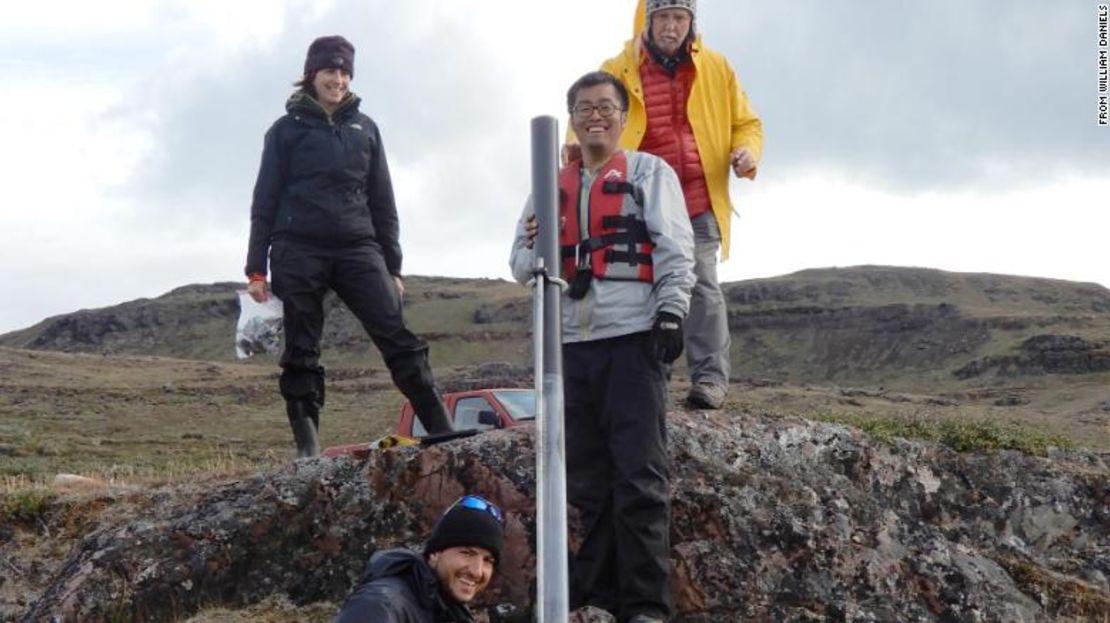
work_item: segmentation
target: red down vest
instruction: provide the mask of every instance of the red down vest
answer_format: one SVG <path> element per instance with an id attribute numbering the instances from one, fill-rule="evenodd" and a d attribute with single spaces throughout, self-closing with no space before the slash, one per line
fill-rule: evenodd
<path id="1" fill-rule="evenodd" d="M 673 78 L 655 61 L 647 57 L 640 68 L 647 122 L 646 132 L 638 149 L 662 158 L 674 169 L 680 180 L 688 212 L 691 218 L 710 210 L 711 206 L 707 185 L 695 137 L 687 112 L 687 102 L 696 74 L 693 62 L 685 62 L 680 64 Z"/>

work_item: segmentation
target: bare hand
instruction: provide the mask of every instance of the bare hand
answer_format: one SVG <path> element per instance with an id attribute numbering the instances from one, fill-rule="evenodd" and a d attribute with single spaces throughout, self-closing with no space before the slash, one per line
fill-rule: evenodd
<path id="1" fill-rule="evenodd" d="M 527 248 L 533 248 L 535 239 L 538 233 L 538 225 L 535 214 L 532 214 L 525 223 L 525 243 Z M 560 217 L 560 233 L 565 226 L 566 221 L 565 217 Z"/>
<path id="2" fill-rule="evenodd" d="M 405 289 L 404 285 L 403 280 L 400 276 L 394 275 L 393 278 L 400 297 L 404 296 Z"/>
<path id="3" fill-rule="evenodd" d="M 525 235 L 525 243 L 527 248 L 533 248 L 536 237 L 538 233 L 538 223 L 535 215 L 531 215 L 525 223 L 524 231 Z"/>
<path id="4" fill-rule="evenodd" d="M 561 153 L 562 166 L 563 164 L 565 166 L 571 162 L 582 158 L 580 145 L 576 143 L 568 143 L 563 146 Z"/>
<path id="5" fill-rule="evenodd" d="M 268 300 L 270 295 L 268 285 L 266 281 L 257 280 L 259 281 L 251 281 L 247 287 L 247 292 L 249 295 L 255 302 L 262 303 Z"/>
<path id="6" fill-rule="evenodd" d="M 730 160 L 735 176 L 743 178 L 754 179 L 756 174 L 756 163 L 750 151 L 746 148 L 739 148 L 731 153 Z"/>

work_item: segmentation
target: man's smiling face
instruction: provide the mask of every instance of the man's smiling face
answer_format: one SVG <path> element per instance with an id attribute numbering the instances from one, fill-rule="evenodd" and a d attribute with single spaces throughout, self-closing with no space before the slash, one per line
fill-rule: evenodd
<path id="1" fill-rule="evenodd" d="M 493 554 L 482 547 L 462 546 L 464 547 L 451 547 L 431 554 L 428 559 L 429 566 L 433 569 L 439 579 L 442 590 L 458 602 L 463 604 L 470 603 L 489 583 L 493 574 L 495 560 Z"/>
<path id="2" fill-rule="evenodd" d="M 619 139 L 626 120 L 626 114 L 621 109 L 621 99 L 615 87 L 610 84 L 601 84 L 585 88 L 578 91 L 572 113 L 572 127 L 582 148 L 596 154 L 609 155 L 619 147 Z M 603 110 L 610 112 L 608 116 L 602 115 Z"/>

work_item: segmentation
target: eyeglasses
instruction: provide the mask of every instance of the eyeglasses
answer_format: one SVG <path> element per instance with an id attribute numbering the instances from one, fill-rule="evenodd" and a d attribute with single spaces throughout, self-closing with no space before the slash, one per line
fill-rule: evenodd
<path id="1" fill-rule="evenodd" d="M 610 117 L 619 110 L 624 111 L 613 103 L 607 102 L 603 102 L 597 105 L 585 104 L 578 104 L 571 108 L 571 113 L 576 117 L 580 119 L 586 119 L 590 118 L 595 110 L 596 110 L 601 117 L 606 118 Z"/>
<path id="2" fill-rule="evenodd" d="M 497 520 L 499 523 L 504 524 L 504 517 L 500 508 L 482 497 L 477 495 L 465 495 L 458 500 L 443 514 L 445 514 L 457 506 L 480 511 L 485 512 Z"/>

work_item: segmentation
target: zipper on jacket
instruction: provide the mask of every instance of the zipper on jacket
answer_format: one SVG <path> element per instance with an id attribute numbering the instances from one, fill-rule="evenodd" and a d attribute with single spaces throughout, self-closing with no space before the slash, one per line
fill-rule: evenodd
<path id="1" fill-rule="evenodd" d="M 336 163 L 342 164 L 345 160 L 345 152 L 342 134 L 340 126 L 335 123 L 331 114 L 327 114 L 327 120 L 330 127 L 333 138 L 333 156 Z"/>
<path id="2" fill-rule="evenodd" d="M 675 142 L 678 148 L 676 172 L 679 178 L 680 183 L 685 193 L 685 181 L 687 176 L 685 158 L 685 147 L 683 136 L 682 128 L 685 122 L 680 115 L 682 108 L 680 102 L 680 95 L 683 90 L 678 77 L 678 71 L 674 76 L 670 76 L 670 81 L 672 105 L 672 131 L 674 135 Z"/>

